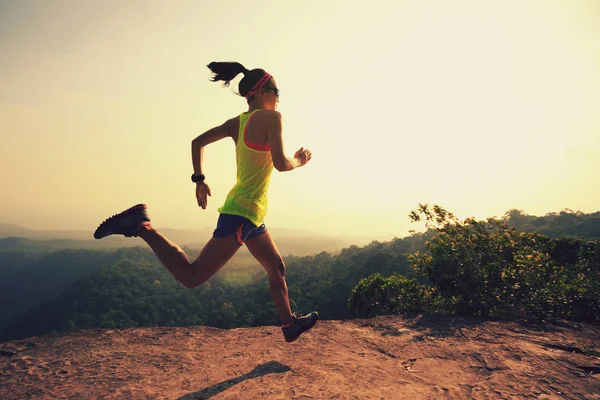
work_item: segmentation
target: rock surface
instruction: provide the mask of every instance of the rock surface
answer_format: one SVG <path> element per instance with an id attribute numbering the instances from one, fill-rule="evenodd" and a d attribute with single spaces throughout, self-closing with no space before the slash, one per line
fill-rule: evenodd
<path id="1" fill-rule="evenodd" d="M 406 320 L 396 316 L 384 316 L 366 320 L 320 321 L 313 330 L 292 343 L 284 343 L 280 328 L 275 326 L 224 330 L 209 327 L 143 328 L 116 330 L 92 330 L 24 339 L 0 344 L 0 399 L 11 399 L 323 399 L 600 399 L 600 327 L 573 323 L 532 323 L 460 317 L 424 317 Z"/>

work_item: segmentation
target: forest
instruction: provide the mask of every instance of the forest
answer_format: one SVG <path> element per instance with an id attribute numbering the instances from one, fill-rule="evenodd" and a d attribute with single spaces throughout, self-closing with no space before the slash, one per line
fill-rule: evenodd
<path id="1" fill-rule="evenodd" d="M 530 216 L 519 210 L 510 210 L 502 217 L 478 221 L 472 218 L 461 221 L 439 206 L 421 205 L 408 216 L 414 221 L 427 221 L 427 231 L 384 242 L 374 241 L 365 246 L 349 246 L 336 253 L 326 252 L 305 256 L 284 256 L 292 311 L 301 313 L 317 310 L 323 319 L 343 319 L 381 315 L 454 314 L 517 318 L 562 318 L 597 323 L 600 313 L 600 213 L 587 214 L 566 210 L 540 217 Z M 81 329 L 205 325 L 226 328 L 280 324 L 268 288 L 268 276 L 255 260 L 247 254 L 236 257 L 204 285 L 188 290 L 178 283 L 147 248 L 138 247 L 113 250 L 67 249 L 56 242 L 9 237 L 0 239 L 0 341 Z M 194 259 L 199 249 L 184 248 L 189 257 Z"/>

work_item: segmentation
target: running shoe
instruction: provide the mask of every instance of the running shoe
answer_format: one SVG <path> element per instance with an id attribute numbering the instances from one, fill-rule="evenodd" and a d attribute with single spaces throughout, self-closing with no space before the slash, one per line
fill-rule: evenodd
<path id="1" fill-rule="evenodd" d="M 138 204 L 126 210 L 107 219 L 101 223 L 94 233 L 94 238 L 100 239 L 110 235 L 123 235 L 127 237 L 137 237 L 142 226 L 149 224 L 150 219 L 146 210 L 148 207 L 144 204 Z"/>
<path id="2" fill-rule="evenodd" d="M 312 312 L 305 316 L 299 316 L 294 313 L 292 316 L 292 322 L 288 325 L 283 326 L 282 329 L 284 336 L 286 342 L 292 342 L 298 338 L 301 334 L 311 329 L 316 323 L 319 317 L 317 312 Z"/>

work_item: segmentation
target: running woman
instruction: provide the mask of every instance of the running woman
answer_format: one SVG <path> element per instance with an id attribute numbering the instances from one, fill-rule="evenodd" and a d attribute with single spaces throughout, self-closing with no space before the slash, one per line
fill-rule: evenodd
<path id="1" fill-rule="evenodd" d="M 245 98 L 248 104 L 248 111 L 230 119 L 198 136 L 191 142 L 193 171 L 191 179 L 196 185 L 196 197 L 199 208 L 206 209 L 211 190 L 206 181 L 202 164 L 204 147 L 223 138 L 230 138 L 235 142 L 237 170 L 237 181 L 218 210 L 220 214 L 212 237 L 201 251 L 195 261 L 191 262 L 182 249 L 159 232 L 151 225 L 146 204 L 139 204 L 109 218 L 100 224 L 93 236 L 98 239 L 114 234 L 141 238 L 149 245 L 163 265 L 187 288 L 194 288 L 205 282 L 230 260 L 244 243 L 251 253 L 268 273 L 270 291 L 282 323 L 282 331 L 286 342 L 292 342 L 315 325 L 318 319 L 317 311 L 303 316 L 293 313 L 290 309 L 284 261 L 264 223 L 267 210 L 267 193 L 273 166 L 279 171 L 289 171 L 305 165 L 311 158 L 311 152 L 301 147 L 292 158 L 285 155 L 282 134 L 282 116 L 276 109 L 280 93 L 274 78 L 263 69 L 248 70 L 242 64 L 235 62 L 211 62 L 208 66 L 212 73 L 211 82 L 222 81 L 226 87 L 240 73 L 244 75 L 238 86 L 239 95 Z"/>

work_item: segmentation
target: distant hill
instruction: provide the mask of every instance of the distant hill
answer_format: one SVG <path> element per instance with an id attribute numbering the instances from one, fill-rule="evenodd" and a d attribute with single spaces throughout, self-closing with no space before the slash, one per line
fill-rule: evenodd
<path id="1" fill-rule="evenodd" d="M 285 343 L 278 325 L 226 330 L 209 327 L 171 327 L 87 330 L 65 334 L 34 337 L 0 344 L 0 399 L 43 399 L 50 398 L 89 399 L 109 398 L 122 399 L 361 399 L 369 400 L 424 399 L 600 399 L 600 327 L 562 322 L 533 324 L 523 321 L 508 321 L 469 317 L 423 317 L 405 320 L 394 315 L 369 319 L 335 321 L 323 320 L 293 343 Z"/>
<path id="2" fill-rule="evenodd" d="M 146 246 L 140 238 L 127 238 L 120 236 L 112 236 L 99 240 L 93 239 L 93 232 L 87 231 L 57 230 L 36 230 L 23 226 L 0 223 L 0 251 L 14 250 L 21 248 L 34 251 L 42 249 L 56 250 L 65 249 L 80 249 L 101 250 L 116 249 L 125 247 Z M 365 237 L 337 236 L 308 231 L 285 228 L 269 228 L 282 255 L 306 255 L 318 253 L 322 251 L 336 252 L 350 245 L 363 245 L 369 243 L 370 239 Z M 159 228 L 160 232 L 180 246 L 195 249 L 201 249 L 212 235 L 213 229 L 181 229 Z M 28 241 L 1 241 L 7 238 L 18 238 L 31 239 Z"/>
<path id="3" fill-rule="evenodd" d="M 111 263 L 118 257 L 117 253 L 81 250 L 61 250 L 44 255 L 38 260 L 20 269 L 10 276 L 2 276 L 0 271 L 0 304 L 2 308 L 0 315 L 0 327 L 13 315 L 24 312 L 37 305 L 52 299 L 59 293 L 66 289 L 72 284 L 86 277 L 101 268 Z"/>
<path id="4" fill-rule="evenodd" d="M 557 213 L 549 213 L 543 216 L 537 216 L 526 214 L 523 210 L 511 209 L 505 213 L 502 218 L 509 226 L 513 226 L 520 231 L 534 231 L 547 236 L 552 237 L 566 236 L 567 237 L 593 239 L 600 239 L 600 212 L 596 212 L 587 214 L 582 212 L 565 209 Z"/>
<path id="5" fill-rule="evenodd" d="M 38 230 L 25 226 L 13 224 L 0 223 L 0 238 L 5 237 L 23 237 L 33 239 L 63 239 L 80 240 L 92 238 L 92 233 L 87 231 L 65 230 Z"/>
<path id="6" fill-rule="evenodd" d="M 273 322 L 278 318 L 268 288 L 268 275 L 250 254 L 240 252 L 208 282 L 195 289 L 186 289 L 170 275 L 147 247 L 138 247 L 103 253 L 89 250 L 64 250 L 46 255 L 31 265 L 10 276 L 5 277 L 6 296 L 0 296 L 0 341 L 52 332 L 98 327 L 115 327 L 205 324 L 222 327 L 254 326 Z M 374 273 L 413 275 L 406 258 L 407 253 L 424 249 L 424 237 L 417 235 L 385 243 L 374 242 L 362 248 L 355 245 L 345 248 L 337 254 L 323 252 L 309 256 L 286 256 L 288 284 L 292 307 L 300 312 L 314 306 L 327 318 L 345 318 L 351 315 L 347 307 L 348 298 L 352 289 L 360 280 Z M 188 254 L 193 260 L 198 251 L 188 250 Z M 36 289 L 40 291 L 40 296 L 34 296 Z"/>

